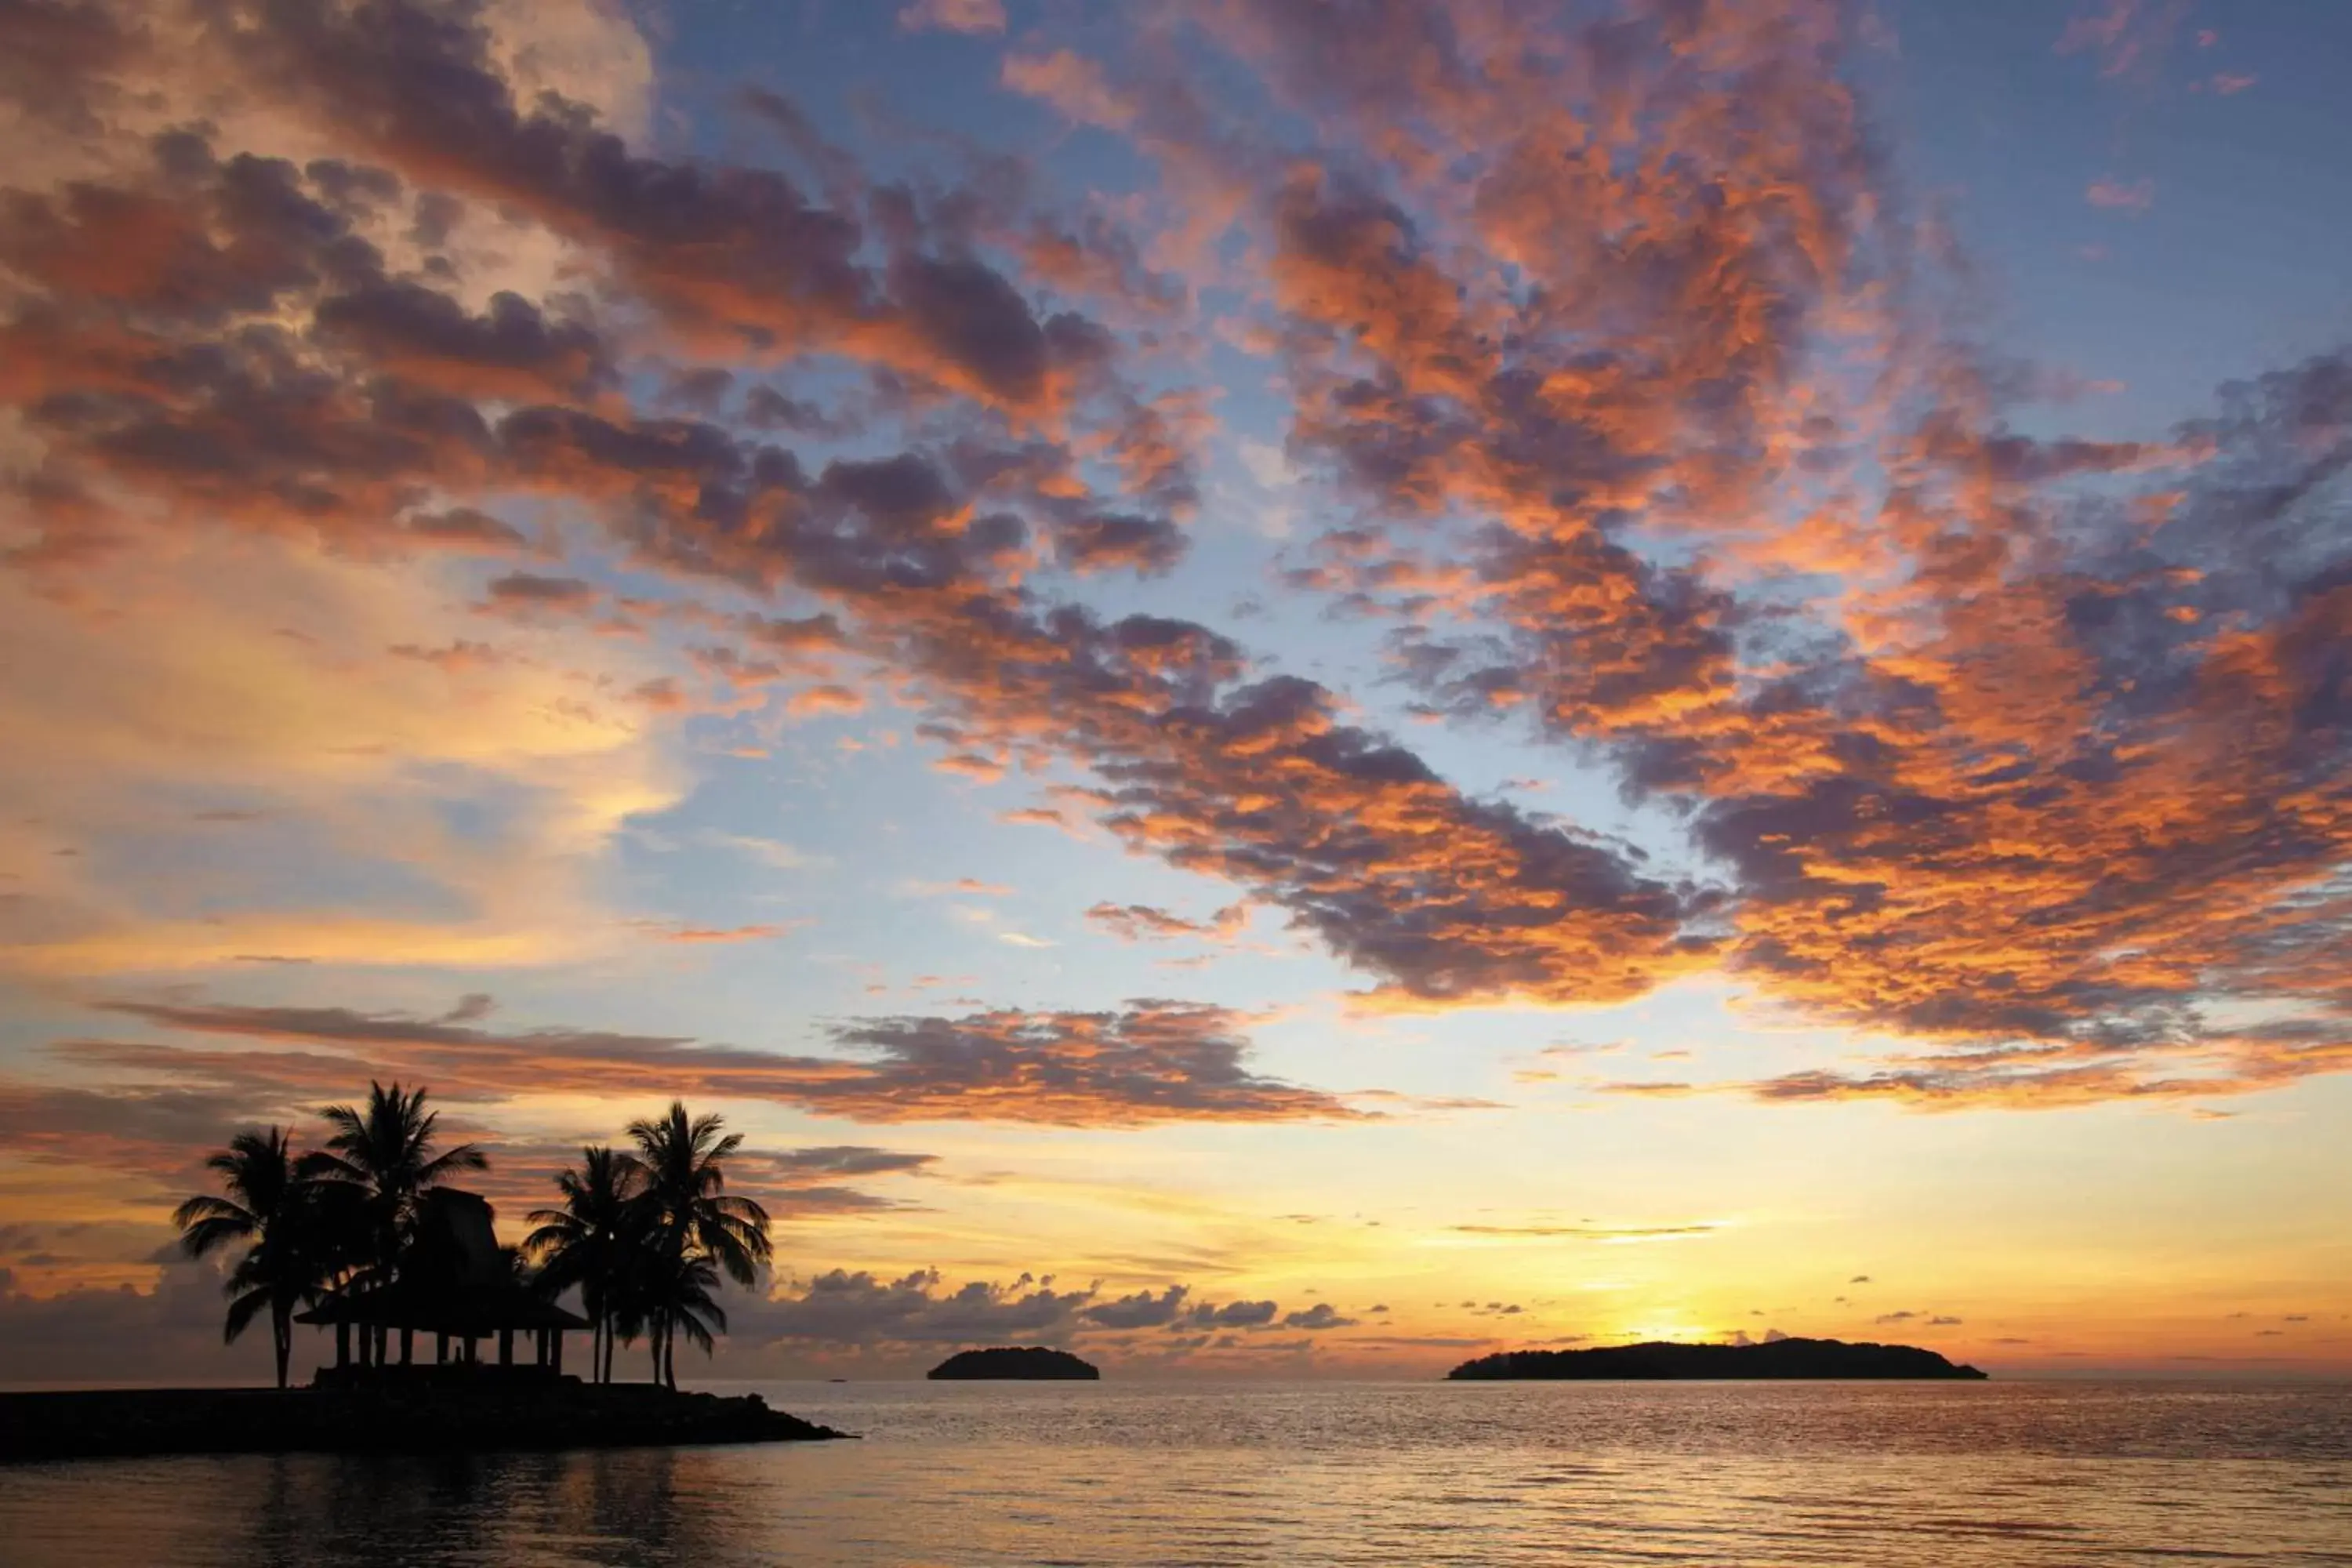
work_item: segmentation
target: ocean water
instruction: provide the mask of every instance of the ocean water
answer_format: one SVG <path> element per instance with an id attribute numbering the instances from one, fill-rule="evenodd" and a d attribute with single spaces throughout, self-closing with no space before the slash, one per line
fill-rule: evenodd
<path id="1" fill-rule="evenodd" d="M 383 1460 L 312 1456 L 76 1462 L 0 1470 L 0 1563 L 17 1568 L 95 1564 L 802 1565 L 879 1564 L 1709 1564 L 1957 1568 L 2164 1563 L 2352 1564 L 2352 1387 L 2029 1383 L 1895 1384 L 755 1384 L 775 1405 L 866 1436 L 859 1443 Z"/>

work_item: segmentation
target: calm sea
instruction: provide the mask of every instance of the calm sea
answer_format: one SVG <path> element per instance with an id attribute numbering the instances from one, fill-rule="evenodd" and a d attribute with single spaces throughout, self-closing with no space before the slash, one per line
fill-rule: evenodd
<path id="1" fill-rule="evenodd" d="M 1832 1564 L 1871 1568 L 2173 1563 L 2352 1563 L 2352 1388 L 2169 1384 L 1330 1384 L 1172 1386 L 1097 1384 L 757 1384 L 776 1405 L 867 1436 L 863 1443 L 386 1461 L 308 1457 L 86 1462 L 0 1471 L 0 1562 L 20 1568 L 70 1564 Z"/>

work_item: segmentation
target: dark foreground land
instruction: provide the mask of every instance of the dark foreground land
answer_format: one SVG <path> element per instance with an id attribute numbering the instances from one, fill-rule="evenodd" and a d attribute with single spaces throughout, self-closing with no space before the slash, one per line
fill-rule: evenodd
<path id="1" fill-rule="evenodd" d="M 594 1386 L 566 1378 L 526 1389 L 449 1386 L 275 1390 L 229 1389 L 77 1391 L 0 1394 L 0 1462 L 184 1453 L 378 1452 L 446 1453 L 816 1440 L 847 1436 L 769 1408 L 758 1395 L 730 1397 L 668 1390 L 650 1384 Z"/>
<path id="2" fill-rule="evenodd" d="M 1098 1380 L 1101 1374 L 1096 1366 L 1069 1352 L 1044 1347 L 997 1347 L 961 1351 L 926 1374 L 931 1380 Z"/>
<path id="3" fill-rule="evenodd" d="M 1654 1343 L 1564 1351 L 1517 1351 L 1490 1355 L 1462 1363 L 1447 1374 L 1452 1380 L 1855 1380 L 1984 1379 L 1987 1374 L 1970 1365 L 1957 1365 L 1937 1352 L 1912 1346 L 1790 1338 L 1750 1345 Z"/>

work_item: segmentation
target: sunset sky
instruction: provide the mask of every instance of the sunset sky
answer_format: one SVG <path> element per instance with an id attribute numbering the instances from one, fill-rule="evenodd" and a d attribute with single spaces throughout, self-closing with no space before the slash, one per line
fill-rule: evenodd
<path id="1" fill-rule="evenodd" d="M 228 1133 L 363 1094 L 371 1078 L 429 1085 L 450 1135 L 480 1141 L 508 1239 L 563 1162 L 679 1095 L 748 1135 L 734 1181 L 776 1214 L 777 1273 L 698 1376 L 905 1374 L 962 1343 L 1066 1343 L 1126 1376 L 1426 1375 L 1488 1349 L 1775 1332 L 1917 1342 L 2000 1373 L 2352 1371 L 2352 7 L 2290 0 L 10 0 L 0 27 L 0 1380 L 256 1376 L 268 1336 L 221 1351 L 216 1279 L 172 1255 L 168 1213 Z"/>

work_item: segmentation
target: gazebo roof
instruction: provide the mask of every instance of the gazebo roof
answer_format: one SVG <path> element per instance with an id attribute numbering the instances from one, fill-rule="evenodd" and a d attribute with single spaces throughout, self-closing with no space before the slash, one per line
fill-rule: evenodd
<path id="1" fill-rule="evenodd" d="M 461 1284 L 403 1279 L 378 1289 L 329 1299 L 311 1310 L 296 1315 L 296 1321 L 307 1324 L 349 1323 L 464 1335 L 480 1335 L 506 1330 L 588 1329 L 590 1321 L 516 1284 Z"/>
<path id="2" fill-rule="evenodd" d="M 510 1256 L 496 1242 L 491 1205 L 478 1194 L 445 1187 L 425 1194 L 416 1237 L 402 1264 L 400 1277 L 380 1288 L 331 1297 L 294 1320 L 306 1324 L 355 1324 L 478 1336 L 504 1330 L 587 1329 L 590 1321 L 535 1294 L 515 1279 Z"/>

